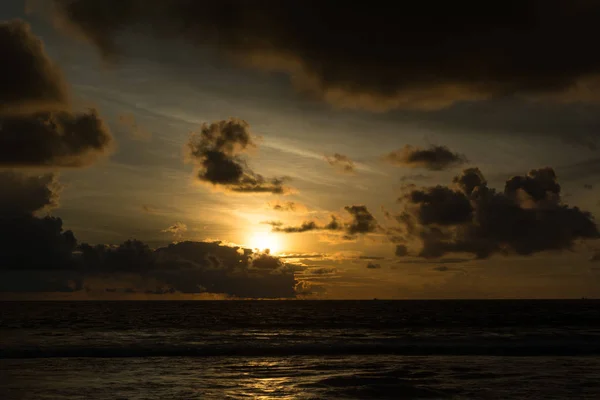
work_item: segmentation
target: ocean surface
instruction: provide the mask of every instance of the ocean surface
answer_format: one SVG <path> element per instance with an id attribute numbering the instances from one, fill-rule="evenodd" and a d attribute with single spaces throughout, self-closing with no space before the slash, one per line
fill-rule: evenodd
<path id="1" fill-rule="evenodd" d="M 253 301 L 139 302 L 0 302 L 0 399 L 418 399 L 600 399 L 600 301 L 589 300 L 495 301 Z"/>

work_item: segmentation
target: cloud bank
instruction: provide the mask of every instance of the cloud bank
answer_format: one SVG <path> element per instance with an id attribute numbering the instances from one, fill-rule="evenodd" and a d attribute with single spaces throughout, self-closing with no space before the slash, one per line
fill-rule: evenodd
<path id="1" fill-rule="evenodd" d="M 444 107 L 459 101 L 498 98 L 513 95 L 557 98 L 565 100 L 598 100 L 588 85 L 597 85 L 600 68 L 600 56 L 589 50 L 589 39 L 599 35 L 600 3 L 595 1 L 545 2 L 526 0 L 516 3 L 502 1 L 437 4 L 414 2 L 404 5 L 401 13 L 391 13 L 383 3 L 369 3 L 368 13 L 363 3 L 349 3 L 341 7 L 334 1 L 309 1 L 295 2 L 225 0 L 214 4 L 177 0 L 166 3 L 158 0 L 54 0 L 54 20 L 59 28 L 96 46 L 107 59 L 115 60 L 125 50 L 120 46 L 119 35 L 128 30 L 215 47 L 225 56 L 252 67 L 287 72 L 298 89 L 320 99 L 345 107 L 385 110 L 392 108 L 411 108 L 430 109 Z"/>
<path id="2" fill-rule="evenodd" d="M 394 241 L 400 242 L 395 253 L 400 256 L 408 254 L 408 246 L 413 246 L 415 255 L 426 258 L 436 258 L 451 253 L 468 253 L 480 258 L 487 258 L 494 254 L 508 254 L 529 255 L 544 251 L 570 249 L 578 239 L 595 239 L 599 237 L 597 226 L 590 213 L 568 205 L 561 200 L 557 176 L 552 168 L 533 169 L 526 176 L 515 176 L 507 181 L 502 192 L 488 187 L 487 182 L 479 169 L 470 167 L 454 178 L 452 185 L 427 187 L 413 190 L 398 199 L 405 209 L 395 217 L 400 227 L 392 230 Z"/>

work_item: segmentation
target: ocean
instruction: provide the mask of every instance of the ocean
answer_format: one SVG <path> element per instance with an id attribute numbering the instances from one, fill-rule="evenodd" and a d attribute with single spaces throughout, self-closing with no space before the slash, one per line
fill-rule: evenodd
<path id="1" fill-rule="evenodd" d="M 190 302 L 164 301 L 112 302 L 1 302 L 0 307 L 0 399 L 484 399 L 600 399 L 600 301 L 588 300 L 374 301 L 202 301 Z"/>

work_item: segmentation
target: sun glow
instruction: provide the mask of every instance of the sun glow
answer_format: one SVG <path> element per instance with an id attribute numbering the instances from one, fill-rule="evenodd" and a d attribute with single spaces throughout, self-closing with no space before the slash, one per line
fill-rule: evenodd
<path id="1" fill-rule="evenodd" d="M 264 251 L 268 249 L 271 253 L 278 253 L 281 249 L 281 243 L 280 238 L 278 235 L 268 232 L 256 232 L 251 235 L 249 242 L 249 246 L 253 249 L 257 249 L 260 251 Z"/>

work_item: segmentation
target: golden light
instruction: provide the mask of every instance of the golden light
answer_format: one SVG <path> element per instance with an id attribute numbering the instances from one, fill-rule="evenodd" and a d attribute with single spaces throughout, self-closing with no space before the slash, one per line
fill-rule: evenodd
<path id="1" fill-rule="evenodd" d="M 254 232 L 251 236 L 249 242 L 249 246 L 253 249 L 257 249 L 260 251 L 264 251 L 268 249 L 271 253 L 276 253 L 281 250 L 281 243 L 279 235 L 274 234 L 270 232 Z"/>

